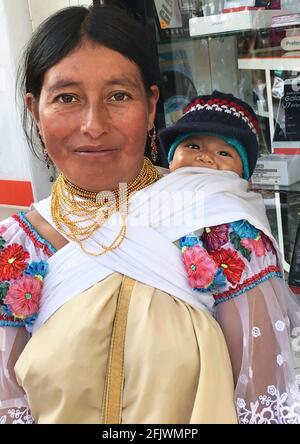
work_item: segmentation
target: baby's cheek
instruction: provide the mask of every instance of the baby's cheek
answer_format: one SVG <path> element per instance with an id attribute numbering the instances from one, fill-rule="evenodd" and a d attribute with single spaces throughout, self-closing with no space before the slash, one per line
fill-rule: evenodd
<path id="1" fill-rule="evenodd" d="M 172 164 L 174 170 L 175 169 L 182 167 L 190 165 L 189 164 L 188 160 L 183 156 L 181 155 L 182 156 L 178 156 L 173 160 Z"/>

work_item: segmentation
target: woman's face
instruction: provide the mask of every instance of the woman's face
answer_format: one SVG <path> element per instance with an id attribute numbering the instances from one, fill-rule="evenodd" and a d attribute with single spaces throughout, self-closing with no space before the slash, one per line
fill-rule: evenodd
<path id="1" fill-rule="evenodd" d="M 146 94 L 141 74 L 137 65 L 119 53 L 104 46 L 87 41 L 47 71 L 45 75 L 39 100 L 33 97 L 30 93 L 26 95 L 27 106 L 32 113 L 50 157 L 54 163 L 71 182 L 82 188 L 93 191 L 97 191 L 116 188 L 120 182 L 129 182 L 137 176 L 142 166 L 147 133 L 153 126 L 158 95 L 158 87 L 151 86 L 152 94 L 149 98 Z"/>
<path id="2" fill-rule="evenodd" d="M 176 149 L 170 166 L 170 170 L 173 171 L 180 167 L 193 166 L 222 170 L 226 170 L 236 172 L 241 178 L 243 175 L 243 165 L 239 155 L 233 146 L 228 144 L 222 139 L 218 137 L 207 135 L 195 135 L 188 138 L 181 142 Z"/>

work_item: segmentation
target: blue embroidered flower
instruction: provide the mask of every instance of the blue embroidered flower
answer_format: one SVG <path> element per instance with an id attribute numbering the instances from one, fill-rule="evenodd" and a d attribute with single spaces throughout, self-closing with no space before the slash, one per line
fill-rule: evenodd
<path id="1" fill-rule="evenodd" d="M 199 237 L 192 233 L 189 234 L 179 239 L 179 244 L 180 248 L 187 247 L 192 247 L 198 244 L 201 246 L 203 245 L 202 242 Z"/>
<path id="2" fill-rule="evenodd" d="M 43 261 L 39 261 L 41 262 L 31 262 L 24 272 L 24 275 L 29 275 L 37 277 L 43 280 L 47 272 L 48 266 L 47 262 Z"/>
<path id="3" fill-rule="evenodd" d="M 28 326 L 32 326 L 36 320 L 37 318 L 37 314 L 38 313 L 34 314 L 29 317 L 25 318 L 25 325 Z"/>
<path id="4" fill-rule="evenodd" d="M 240 236 L 240 238 L 256 239 L 259 235 L 259 231 L 252 225 L 246 220 L 238 220 L 240 221 L 233 222 L 230 224 L 232 229 Z"/>
<path id="5" fill-rule="evenodd" d="M 213 281 L 208 288 L 196 288 L 194 289 L 200 292 L 213 292 L 213 293 L 219 290 L 227 284 L 227 279 L 223 271 L 223 269 L 218 268 L 218 270 L 217 270 Z"/>
<path id="6" fill-rule="evenodd" d="M 217 271 L 212 285 L 215 287 L 222 287 L 227 284 L 227 279 L 224 273 L 224 270 L 219 268 Z"/>

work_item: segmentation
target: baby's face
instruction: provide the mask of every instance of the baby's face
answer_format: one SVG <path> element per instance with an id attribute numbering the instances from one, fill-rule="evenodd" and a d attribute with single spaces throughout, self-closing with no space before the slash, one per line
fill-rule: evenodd
<path id="1" fill-rule="evenodd" d="M 197 135 L 189 137 L 179 144 L 175 151 L 172 162 L 169 167 L 171 171 L 173 171 L 180 167 L 193 166 L 222 170 L 227 170 L 235 172 L 241 177 L 243 176 L 243 165 L 240 157 L 234 147 L 228 144 L 220 138 L 214 136 L 202 135 Z"/>

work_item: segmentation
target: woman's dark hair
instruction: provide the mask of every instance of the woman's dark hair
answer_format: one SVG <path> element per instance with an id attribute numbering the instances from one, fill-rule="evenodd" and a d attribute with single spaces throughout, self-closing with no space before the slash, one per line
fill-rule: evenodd
<path id="1" fill-rule="evenodd" d="M 38 101 L 41 91 L 45 73 L 50 68 L 60 61 L 79 45 L 85 39 L 101 44 L 120 53 L 127 58 L 131 60 L 139 67 L 147 95 L 151 94 L 150 86 L 158 83 L 157 67 L 154 52 L 147 44 L 147 28 L 125 13 L 125 11 L 112 6 L 91 6 L 90 8 L 80 7 L 71 7 L 61 10 L 44 21 L 36 30 L 26 48 L 23 61 L 18 74 L 18 88 L 21 92 L 22 98 L 30 91 Z M 36 155 L 40 158 L 40 139 L 36 130 L 37 129 L 29 112 L 24 103 L 22 120 L 26 137 L 31 148 Z"/>

